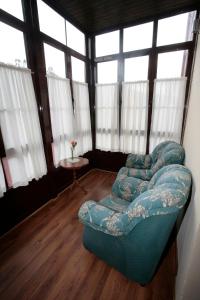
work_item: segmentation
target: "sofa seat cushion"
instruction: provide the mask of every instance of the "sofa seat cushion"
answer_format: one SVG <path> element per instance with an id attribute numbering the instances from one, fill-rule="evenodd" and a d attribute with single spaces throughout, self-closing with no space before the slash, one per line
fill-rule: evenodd
<path id="1" fill-rule="evenodd" d="M 117 197 L 113 195 L 108 195 L 108 196 L 104 198 L 100 201 L 99 202 L 101 205 L 111 209 L 114 211 L 119 212 L 124 212 L 127 208 L 130 203 L 127 201 L 123 199 Z"/>
<path id="2" fill-rule="evenodd" d="M 148 188 L 148 186 L 149 182 L 138 178 L 132 177 L 130 177 L 124 174 L 120 173 L 119 173 L 112 187 L 112 193 L 117 197 L 119 197 L 127 201 L 131 202 L 138 197 L 141 193 L 145 192 Z"/>

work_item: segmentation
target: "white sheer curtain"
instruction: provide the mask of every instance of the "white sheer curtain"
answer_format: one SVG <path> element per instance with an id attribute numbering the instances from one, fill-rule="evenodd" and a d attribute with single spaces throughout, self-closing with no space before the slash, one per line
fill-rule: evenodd
<path id="1" fill-rule="evenodd" d="M 151 128 L 150 137 L 150 152 L 161 142 L 167 140 L 172 140 L 178 142 L 180 142 L 182 122 L 184 106 L 185 92 L 187 78 L 183 77 L 182 78 L 160 79 L 155 80 L 154 85 L 153 107 Z"/>
<path id="2" fill-rule="evenodd" d="M 30 70 L 26 69 L 9 66 L 2 64 L 0 66 L 0 122 L 4 145 L 6 153 L 6 158 L 13 187 L 15 187 L 28 184 L 28 181 L 32 180 L 33 178 L 38 179 L 47 172 L 41 132 L 37 108 L 32 79 Z"/>
<path id="3" fill-rule="evenodd" d="M 145 154 L 146 150 L 147 126 L 148 101 L 149 83 L 146 79 L 146 81 L 126 82 L 122 84 L 122 99 L 121 122 L 120 147 L 120 151 L 127 153 Z"/>
<path id="4" fill-rule="evenodd" d="M 74 138 L 74 117 L 73 113 L 72 100 L 70 86 L 70 81 L 65 78 L 61 78 L 54 75 L 47 75 L 49 97 L 50 107 L 51 120 L 53 139 L 53 150 L 54 164 L 56 167 L 59 165 L 59 161 L 66 158 L 71 157 L 70 143 L 69 143 L 72 138 Z"/>
<path id="5" fill-rule="evenodd" d="M 73 81 L 73 95 L 74 99 L 75 121 L 75 126 L 77 143 L 76 150 L 76 154 L 79 155 L 83 154 L 91 150 L 92 150 L 91 124 L 90 114 L 89 95 L 88 88 L 88 84 L 86 83 L 79 82 Z"/>
<path id="6" fill-rule="evenodd" d="M 118 88 L 118 84 L 116 83 L 114 84 L 97 84 L 96 87 L 96 148 L 106 151 L 119 151 L 119 105 Z"/>
<path id="7" fill-rule="evenodd" d="M 1 198 L 6 190 L 6 187 L 5 182 L 3 170 L 1 160 L 0 161 L 0 196 Z"/>

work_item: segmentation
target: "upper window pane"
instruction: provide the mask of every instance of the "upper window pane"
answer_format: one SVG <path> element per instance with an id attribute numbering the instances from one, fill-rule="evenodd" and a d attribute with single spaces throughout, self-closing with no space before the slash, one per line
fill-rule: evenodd
<path id="1" fill-rule="evenodd" d="M 183 42 L 187 41 L 192 40 L 193 36 L 192 32 L 193 30 L 193 25 L 196 14 L 196 12 L 189 12 L 191 13 L 186 13 L 171 17 L 159 20 L 158 25 L 158 29 L 157 44 L 158 46 L 171 44 Z"/>
<path id="2" fill-rule="evenodd" d="M 79 30 L 77 28 L 67 21 L 66 22 L 67 40 L 67 46 L 84 55 L 85 55 L 85 35 Z"/>
<path id="3" fill-rule="evenodd" d="M 98 35 L 95 37 L 96 51 L 96 57 L 108 55 L 119 53 L 119 30 L 111 32 L 104 34 Z"/>
<path id="4" fill-rule="evenodd" d="M 40 28 L 41 31 L 55 39 L 64 44 L 66 44 L 65 26 L 65 22 L 63 17 L 62 17 L 47 5 L 42 1 L 41 0 L 37 0 L 39 18 Z"/>
<path id="5" fill-rule="evenodd" d="M 97 64 L 97 71 L 98 83 L 113 83 L 117 82 L 118 67 L 118 63 L 115 59 L 115 61 L 112 61 L 100 63 Z"/>
<path id="6" fill-rule="evenodd" d="M 72 78 L 74 81 L 85 82 L 85 62 L 81 61 L 81 60 L 76 58 L 72 56 L 71 58 L 72 66 Z"/>
<path id="7" fill-rule="evenodd" d="M 125 68 L 124 77 L 124 81 L 132 81 L 147 80 L 148 76 L 148 66 L 149 56 L 143 56 L 141 57 L 137 57 L 125 59 Z"/>
<path id="8" fill-rule="evenodd" d="M 185 76 L 185 72 L 187 61 L 188 51 L 183 51 L 185 50 L 181 51 L 177 51 L 164 53 L 159 54 L 158 57 L 157 77 L 158 78 L 171 78 Z"/>
<path id="9" fill-rule="evenodd" d="M 147 23 L 131 27 L 124 29 L 124 37 L 123 50 L 124 52 L 142 49 L 148 48 L 152 47 L 153 25 L 153 22 L 148 22 L 150 23 Z"/>
<path id="10" fill-rule="evenodd" d="M 46 72 L 48 73 L 52 73 L 58 76 L 65 77 L 66 77 L 65 67 L 65 63 L 64 52 L 61 51 L 49 45 L 44 43 L 45 58 L 46 68 Z"/>
<path id="11" fill-rule="evenodd" d="M 21 0 L 0 0 L 0 9 L 1 9 L 18 18 L 19 19 L 24 20 L 23 16 L 22 5 Z"/>
<path id="12" fill-rule="evenodd" d="M 6 63 L 15 65 L 23 67 L 27 66 L 25 49 L 23 33 L 20 31 L 16 29 L 1 22 L 0 23 L 0 39 L 1 43 L 0 50 L 0 61 Z"/>

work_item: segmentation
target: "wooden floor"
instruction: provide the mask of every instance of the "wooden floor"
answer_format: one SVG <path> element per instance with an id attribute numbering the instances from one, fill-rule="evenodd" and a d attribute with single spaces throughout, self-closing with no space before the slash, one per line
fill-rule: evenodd
<path id="1" fill-rule="evenodd" d="M 104 263 L 86 250 L 84 248 L 82 244 L 82 237 L 83 225 L 79 223 L 77 216 L 78 209 L 85 200 L 92 199 L 98 200 L 110 192 L 111 186 L 115 178 L 115 174 L 96 170 L 93 170 L 80 180 L 81 184 L 89 191 L 86 197 L 76 186 L 74 190 L 67 189 L 55 199 L 50 201 L 49 203 L 6 235 L 0 239 L 0 300 L 6 300 L 17 299 L 21 300 L 26 299 L 38 299 L 36 300 L 56 299 L 60 300 L 65 299 L 87 300 L 96 299 L 108 300 L 112 299 L 119 300 L 124 299 L 145 300 L 149 299 L 160 300 L 172 300 L 174 292 L 175 264 L 175 246 L 172 247 L 153 280 L 148 286 L 144 287 L 130 281 L 118 272 Z"/>

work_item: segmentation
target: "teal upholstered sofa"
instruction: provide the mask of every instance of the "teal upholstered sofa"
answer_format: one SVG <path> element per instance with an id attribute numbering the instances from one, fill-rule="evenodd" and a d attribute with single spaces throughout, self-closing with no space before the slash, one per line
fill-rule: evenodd
<path id="1" fill-rule="evenodd" d="M 120 173 L 126 175 L 139 178 L 145 180 L 150 180 L 155 173 L 161 168 L 166 165 L 173 164 L 183 164 L 185 156 L 185 152 L 183 147 L 179 144 L 175 142 L 171 141 L 167 141 L 159 144 L 153 151 L 150 155 L 143 155 L 129 154 L 127 158 L 126 165 L 125 167 L 121 168 Z"/>
<path id="2" fill-rule="evenodd" d="M 84 246 L 106 262 L 121 272 L 129 278 L 141 284 L 146 284 L 151 280 L 153 276 L 176 220 L 180 211 L 184 206 L 187 200 L 191 183 L 191 173 L 186 167 L 175 164 L 160 168 L 149 182 L 145 182 L 141 186 L 141 182 L 135 182 L 134 188 L 138 191 L 126 200 L 113 194 L 106 197 L 99 202 L 92 201 L 88 201 L 83 204 L 79 211 L 79 217 L 81 222 L 85 225 L 83 239 Z"/>

